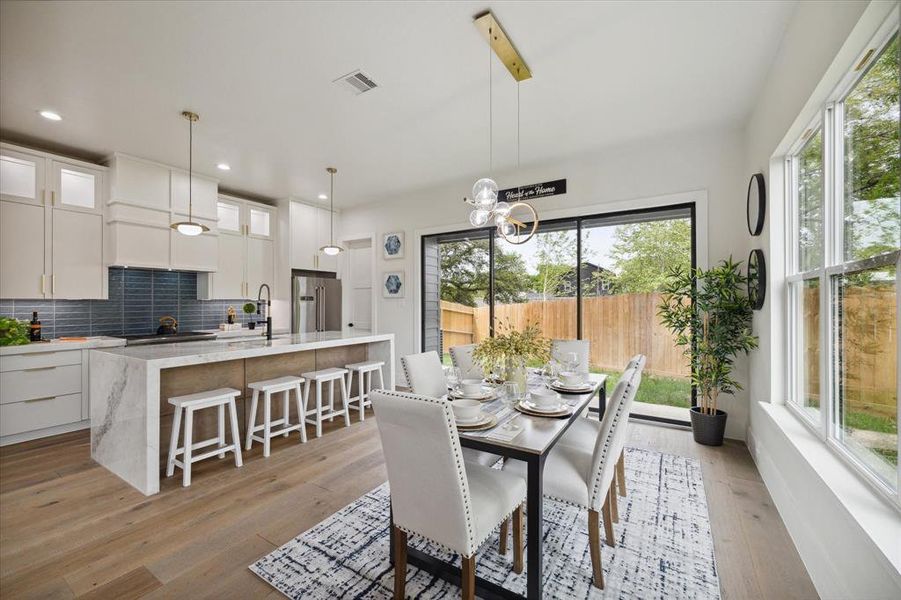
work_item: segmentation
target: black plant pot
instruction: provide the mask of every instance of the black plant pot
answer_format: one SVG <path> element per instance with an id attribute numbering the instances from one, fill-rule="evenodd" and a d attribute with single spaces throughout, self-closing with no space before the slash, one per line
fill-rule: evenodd
<path id="1" fill-rule="evenodd" d="M 715 414 L 708 414 L 702 413 L 700 407 L 691 407 L 690 414 L 694 439 L 697 443 L 710 446 L 718 446 L 722 445 L 727 417 L 727 412 L 717 409 Z"/>
<path id="2" fill-rule="evenodd" d="M 249 321 L 248 324 L 248 329 L 253 330 L 255 329 L 256 323 L 252 321 Z"/>

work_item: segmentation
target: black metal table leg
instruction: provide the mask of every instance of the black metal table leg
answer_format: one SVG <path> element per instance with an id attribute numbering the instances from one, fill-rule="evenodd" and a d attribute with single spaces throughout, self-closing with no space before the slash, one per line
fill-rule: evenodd
<path id="1" fill-rule="evenodd" d="M 527 502 L 527 597 L 531 600 L 541 599 L 542 595 L 543 565 L 543 471 L 545 459 L 545 455 L 536 455 L 528 459 Z"/>
<path id="2" fill-rule="evenodd" d="M 599 388 L 598 395 L 598 402 L 599 408 L 598 410 L 599 420 L 602 420 L 606 409 L 606 379 Z"/>

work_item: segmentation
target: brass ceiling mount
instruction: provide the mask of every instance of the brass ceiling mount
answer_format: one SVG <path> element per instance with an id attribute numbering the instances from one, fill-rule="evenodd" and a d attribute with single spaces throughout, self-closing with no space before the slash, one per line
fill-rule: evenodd
<path id="1" fill-rule="evenodd" d="M 526 80 L 532 77 L 531 71 L 496 18 L 491 11 L 489 10 L 474 16 L 474 24 L 489 43 L 492 49 L 517 82 Z"/>
<path id="2" fill-rule="evenodd" d="M 189 111 L 182 111 L 182 116 L 188 120 L 192 122 L 196 122 L 199 121 L 199 115 L 196 113 Z"/>

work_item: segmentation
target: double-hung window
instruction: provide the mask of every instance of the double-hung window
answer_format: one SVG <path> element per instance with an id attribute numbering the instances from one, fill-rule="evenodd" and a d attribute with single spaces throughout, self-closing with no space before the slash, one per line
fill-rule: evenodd
<path id="1" fill-rule="evenodd" d="M 883 28 L 793 148 L 785 162 L 788 242 L 786 252 L 788 340 L 787 396 L 791 407 L 833 448 L 879 490 L 900 505 L 899 484 L 899 360 L 899 249 L 901 245 L 901 160 L 899 154 L 899 36 L 897 20 Z"/>

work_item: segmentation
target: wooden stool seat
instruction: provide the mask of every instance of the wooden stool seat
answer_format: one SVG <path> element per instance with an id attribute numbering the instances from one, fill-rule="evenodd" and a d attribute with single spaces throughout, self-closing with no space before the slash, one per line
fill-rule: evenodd
<path id="1" fill-rule="evenodd" d="M 168 402 L 175 407 L 166 472 L 167 477 L 173 476 L 176 465 L 183 469 L 183 487 L 191 486 L 191 464 L 216 455 L 220 458 L 224 458 L 226 452 L 234 452 L 236 467 L 241 467 L 243 463 L 241 453 L 235 398 L 241 395 L 241 391 L 230 388 L 222 388 L 214 390 L 169 398 Z M 218 407 L 218 436 L 194 443 L 193 438 L 193 416 L 195 411 L 214 407 Z M 225 445 L 225 410 L 228 406 L 232 438 L 232 444 Z M 177 447 L 183 411 L 185 421 L 182 448 Z M 195 456 L 193 452 L 216 444 L 216 449 Z M 177 459 L 178 455 L 182 455 L 182 460 Z"/>
<path id="2" fill-rule="evenodd" d="M 384 381 L 382 368 L 384 365 L 384 361 L 364 361 L 345 365 L 348 371 L 347 382 L 347 388 L 349 392 L 352 388 L 353 376 L 355 372 L 358 373 L 358 395 L 349 398 L 348 402 L 351 406 L 355 404 L 359 412 L 359 421 L 365 420 L 365 406 L 371 406 L 371 402 L 369 396 L 372 389 L 372 375 L 377 371 L 379 379 L 379 387 L 384 389 Z"/>
<path id="3" fill-rule="evenodd" d="M 321 437 L 323 420 L 328 418 L 331 422 L 335 417 L 343 414 L 346 426 L 350 426 L 348 392 L 346 377 L 348 370 L 343 368 L 328 368 L 320 370 L 301 374 L 305 380 L 304 395 L 304 406 L 309 408 L 311 385 L 315 382 L 316 390 L 316 406 L 306 411 L 306 422 L 315 425 L 317 438 Z M 336 381 L 340 382 L 340 387 L 343 409 L 336 411 L 334 405 L 334 385 Z M 329 396 L 327 410 L 323 412 L 322 391 L 323 383 L 329 383 Z"/>
<path id="4" fill-rule="evenodd" d="M 305 379 L 295 376 L 283 376 L 267 380 L 249 383 L 247 387 L 253 391 L 250 411 L 247 417 L 247 427 L 245 445 L 245 450 L 250 450 L 254 440 L 263 443 L 264 457 L 270 456 L 271 438 L 277 435 L 289 436 L 292 431 L 299 430 L 301 443 L 306 443 L 307 439 L 304 418 L 306 403 L 300 388 Z M 273 420 L 271 413 L 271 401 L 274 393 L 283 393 L 282 404 L 283 413 L 282 418 Z M 291 391 L 294 391 L 299 422 L 293 425 L 290 421 L 290 408 L 289 403 Z M 256 425 L 256 416 L 260 393 L 263 393 L 263 424 Z M 263 436 L 255 435 L 262 430 Z M 279 425 L 283 426 L 278 429 L 273 428 Z"/>

